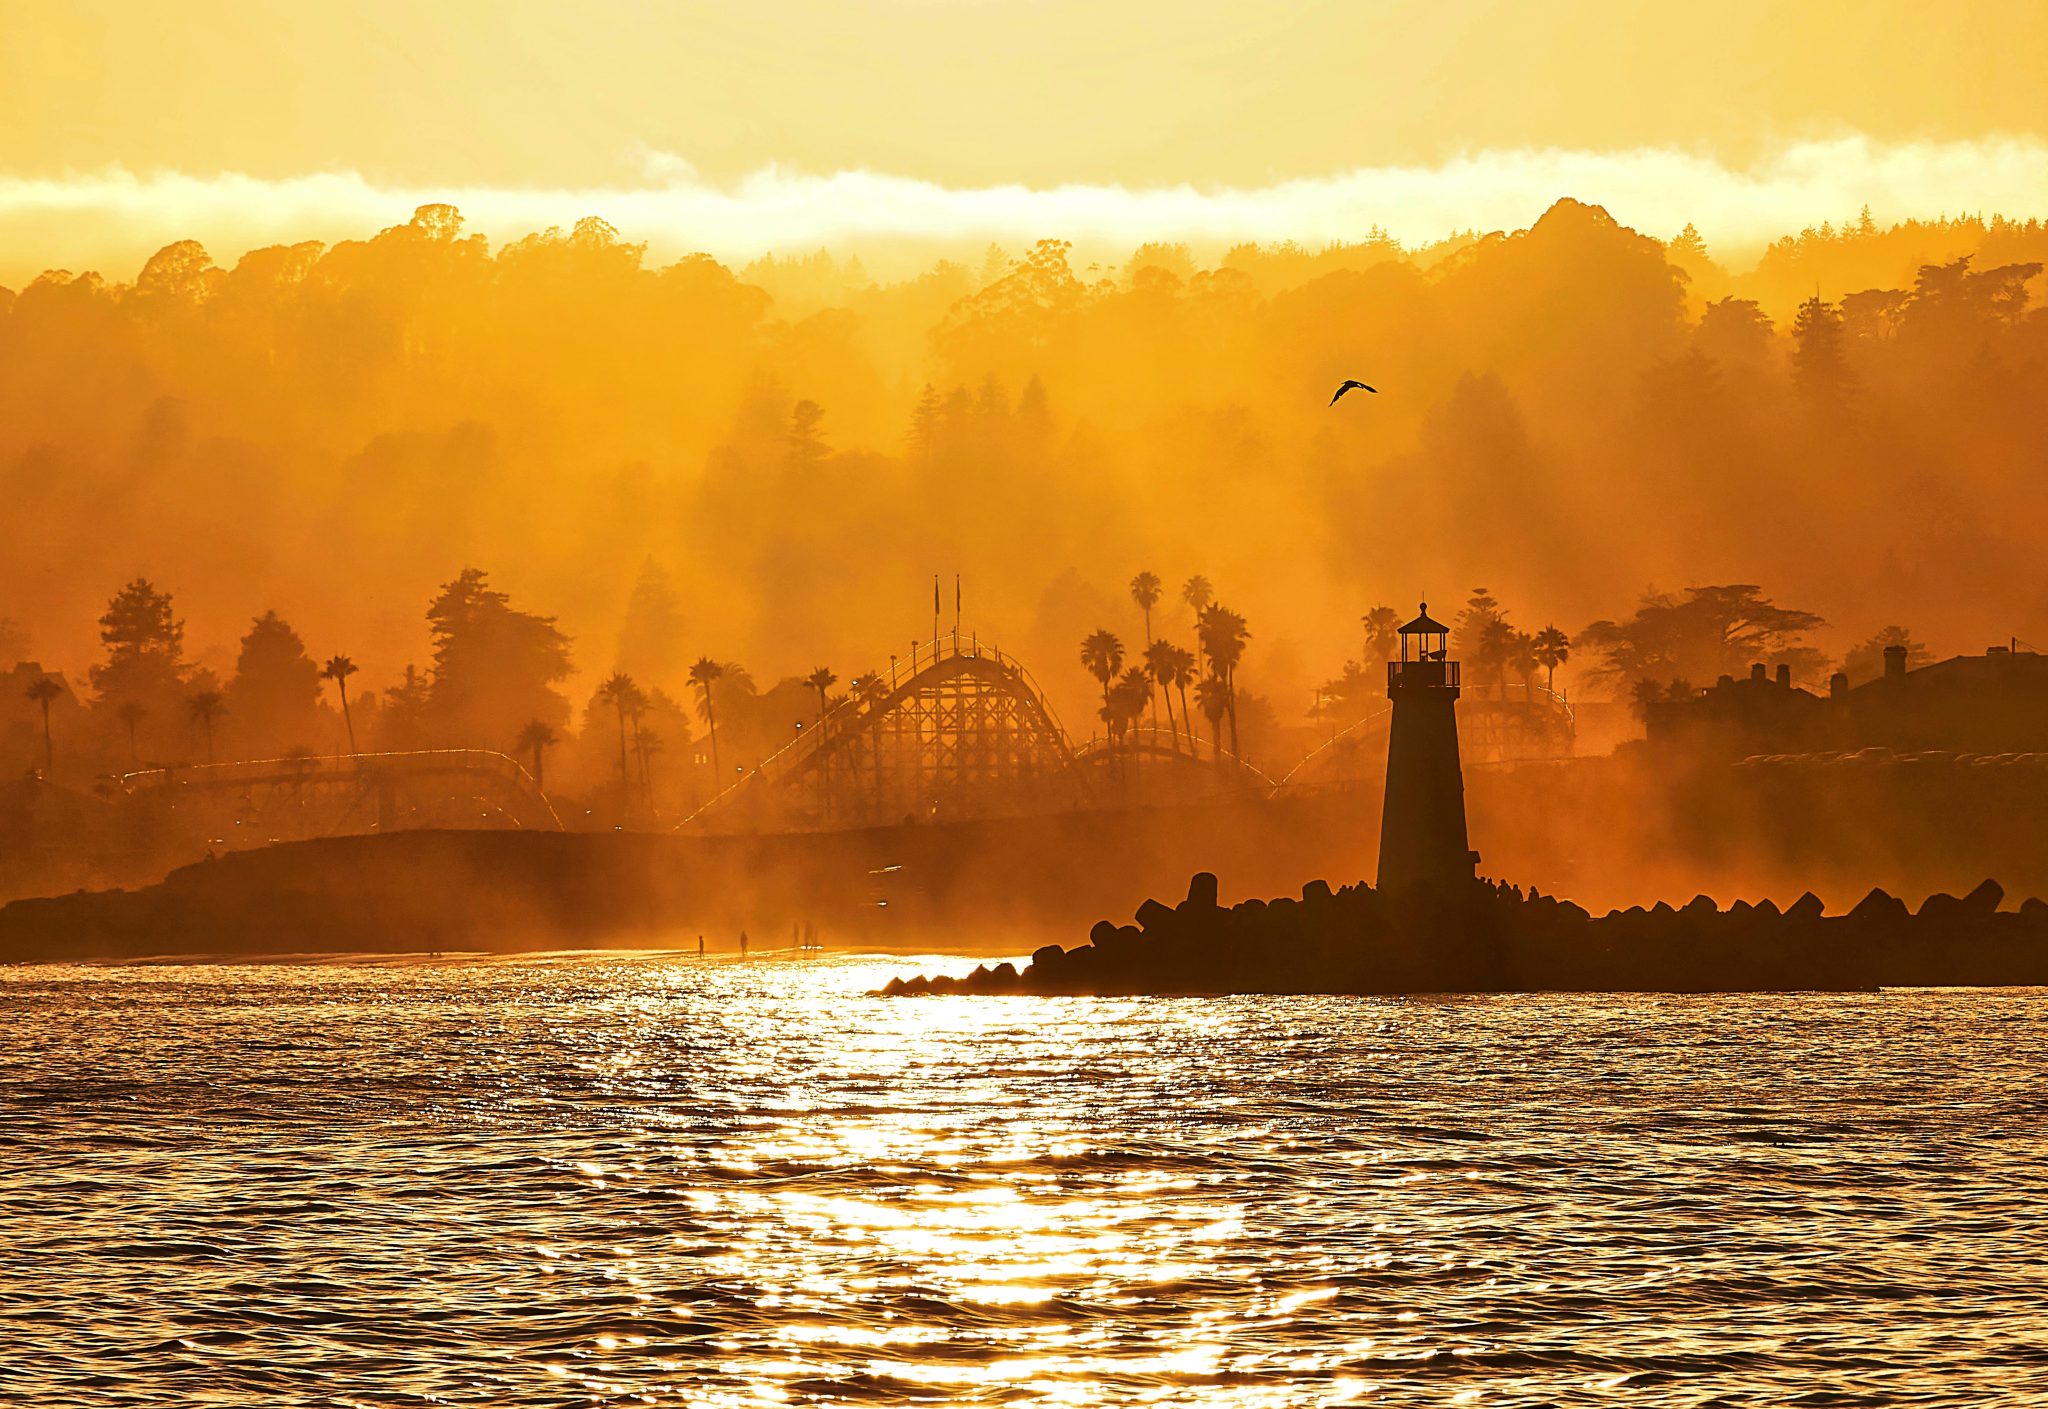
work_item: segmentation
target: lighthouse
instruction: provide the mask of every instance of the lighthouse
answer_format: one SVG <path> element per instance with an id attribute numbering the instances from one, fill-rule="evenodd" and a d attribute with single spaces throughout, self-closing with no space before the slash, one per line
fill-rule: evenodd
<path id="1" fill-rule="evenodd" d="M 1441 887 L 1473 879 L 1477 857 L 1469 848 L 1455 710 L 1459 692 L 1459 663 L 1448 658 L 1448 628 L 1430 617 L 1424 602 L 1417 617 L 1399 629 L 1400 657 L 1387 663 L 1392 708 L 1377 884 L 1382 891 L 1397 892 L 1422 882 Z"/>

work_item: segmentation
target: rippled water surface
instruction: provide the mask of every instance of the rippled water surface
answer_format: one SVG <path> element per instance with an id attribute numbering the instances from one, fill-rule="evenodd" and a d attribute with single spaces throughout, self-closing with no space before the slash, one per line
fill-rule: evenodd
<path id="1" fill-rule="evenodd" d="M 934 962 L 578 956 L 465 962 L 0 970 L 0 1404 L 26 1405 L 579 1404 L 2036 1404 L 2048 1402 L 2048 1034 L 2039 993 L 1894 993 L 1845 997 L 1171 1000 L 867 999 L 866 989 Z"/>

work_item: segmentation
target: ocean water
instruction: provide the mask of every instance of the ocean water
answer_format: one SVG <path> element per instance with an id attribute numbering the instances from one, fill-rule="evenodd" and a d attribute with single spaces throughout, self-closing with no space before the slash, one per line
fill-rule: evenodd
<path id="1" fill-rule="evenodd" d="M 2040 992 L 1898 992 L 1856 996 L 878 1000 L 863 995 L 891 975 L 973 961 L 718 959 L 618 954 L 447 962 L 0 969 L 0 1405 L 248 1405 L 2019 1405 L 2048 1403 L 2048 1028 Z"/>

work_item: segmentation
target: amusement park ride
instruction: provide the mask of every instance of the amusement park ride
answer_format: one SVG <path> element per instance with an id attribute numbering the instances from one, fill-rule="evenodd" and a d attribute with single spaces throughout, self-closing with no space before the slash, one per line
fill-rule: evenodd
<path id="1" fill-rule="evenodd" d="M 1137 727 L 1115 739 L 1072 740 L 1026 667 L 992 643 L 955 631 L 920 646 L 910 658 L 856 678 L 846 698 L 675 826 L 689 833 L 824 831 L 1138 806 L 1161 807 L 1381 786 L 1394 710 L 1384 706 L 1339 733 L 1278 779 L 1213 743 L 1179 728 Z M 523 765 L 500 751 L 455 749 L 312 757 L 140 770 L 116 779 L 120 791 L 184 833 L 227 848 L 337 834 L 442 828 L 562 829 L 562 818 Z M 1481 764 L 1568 753 L 1573 725 L 1568 706 L 1546 692 L 1501 691 L 1498 699 L 1468 699 L 1456 723 L 1467 759 Z"/>

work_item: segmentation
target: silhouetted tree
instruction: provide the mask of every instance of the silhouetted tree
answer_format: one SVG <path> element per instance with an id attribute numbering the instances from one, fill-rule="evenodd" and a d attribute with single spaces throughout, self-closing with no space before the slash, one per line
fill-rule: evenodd
<path id="1" fill-rule="evenodd" d="M 1221 739 L 1221 726 L 1230 709 L 1229 690 L 1223 679 L 1213 673 L 1200 679 L 1196 687 L 1197 705 L 1212 727 L 1212 753 L 1219 758 L 1222 754 Z"/>
<path id="2" fill-rule="evenodd" d="M 1174 664 L 1177 648 L 1169 641 L 1158 639 L 1150 642 L 1144 651 L 1145 670 L 1165 698 L 1169 724 L 1169 732 L 1175 751 L 1179 750 L 1178 731 L 1175 727 L 1170 687 L 1174 676 Z"/>
<path id="3" fill-rule="evenodd" d="M 1546 688 L 1551 694 L 1555 694 L 1554 677 L 1556 668 L 1570 660 L 1570 641 L 1566 634 L 1553 625 L 1547 625 L 1535 635 L 1532 642 L 1534 658 L 1547 672 Z"/>
<path id="4" fill-rule="evenodd" d="M 1238 753 L 1235 677 L 1250 635 L 1246 620 L 1242 615 L 1219 604 L 1210 604 L 1199 617 L 1198 633 L 1212 673 L 1223 685 L 1227 716 L 1229 720 L 1233 754 Z"/>
<path id="5" fill-rule="evenodd" d="M 1819 652 L 1800 643 L 1804 634 L 1825 624 L 1817 614 L 1775 606 L 1751 583 L 1689 588 L 1682 597 L 1659 593 L 1643 598 L 1634 616 L 1624 621 L 1603 620 L 1591 624 L 1576 637 L 1575 645 L 1599 653 L 1603 662 L 1591 673 L 1597 678 L 1630 680 L 1685 677 L 1711 679 L 1743 672 L 1751 662 L 1790 664 L 1795 675 L 1812 673 L 1823 664 Z"/>
<path id="6" fill-rule="evenodd" d="M 1365 663 L 1380 662 L 1393 658 L 1398 648 L 1401 619 L 1391 606 L 1379 605 L 1372 608 L 1362 616 L 1361 621 L 1365 633 L 1366 653 Z"/>
<path id="7" fill-rule="evenodd" d="M 544 751 L 559 742 L 559 736 L 554 729 L 543 721 L 535 720 L 529 722 L 521 731 L 515 744 L 515 751 L 530 755 L 536 789 L 545 792 Z"/>
<path id="8" fill-rule="evenodd" d="M 1815 296 L 1801 304 L 1793 325 L 1795 381 L 1802 395 L 1811 405 L 1830 412 L 1841 410 L 1848 402 L 1853 380 L 1845 355 L 1843 320 L 1835 306 Z"/>
<path id="9" fill-rule="evenodd" d="M 351 755 L 355 756 L 358 752 L 354 734 L 346 681 L 359 670 L 354 662 L 346 655 L 335 655 L 328 660 L 321 669 L 321 677 L 333 681 L 336 687 Z M 370 703 L 375 704 L 374 697 Z"/>
<path id="10" fill-rule="evenodd" d="M 171 596 L 139 577 L 119 590 L 98 622 L 107 659 L 88 672 L 101 707 L 111 706 L 129 734 L 131 762 L 139 760 L 138 730 L 142 719 L 180 708 L 185 696 L 185 665 L 182 654 L 184 626 L 173 614 Z"/>
<path id="11" fill-rule="evenodd" d="M 430 718 L 444 736 L 456 741 L 499 740 L 511 737 L 531 718 L 557 725 L 568 720 L 568 702 L 553 686 L 571 673 L 568 639 L 551 619 L 513 609 L 507 595 L 488 586 L 485 572 L 470 567 L 445 586 L 427 611 L 435 657 L 428 702 Z"/>
<path id="12" fill-rule="evenodd" d="M 1181 702 L 1181 720 L 1187 732 L 1190 754 L 1196 752 L 1196 739 L 1188 706 L 1186 688 L 1196 680 L 1197 661 L 1194 653 L 1176 645 L 1171 651 L 1170 658 L 1171 673 L 1169 678 Z"/>
<path id="13" fill-rule="evenodd" d="M 226 710 L 221 692 L 213 690 L 203 690 L 194 694 L 188 702 L 188 716 L 201 726 L 204 732 L 207 760 L 208 765 L 215 763 L 214 748 L 214 722 Z"/>
<path id="14" fill-rule="evenodd" d="M 386 749 L 411 750 L 425 747 L 430 681 L 416 666 L 409 664 L 404 669 L 400 682 L 384 691 L 385 702 L 379 718 L 378 737 L 380 746 Z"/>
<path id="15" fill-rule="evenodd" d="M 256 619 L 240 645 L 235 673 L 226 688 L 226 712 L 234 722 L 234 735 L 242 740 L 246 756 L 274 757 L 293 742 L 306 742 L 318 727 L 319 669 L 306 652 L 297 632 L 273 610 Z"/>
<path id="16" fill-rule="evenodd" d="M 818 719 L 823 720 L 828 707 L 828 691 L 837 680 L 836 675 L 826 667 L 819 666 L 806 679 L 806 684 L 816 691 L 818 698 Z"/>
<path id="17" fill-rule="evenodd" d="M 54 772 L 54 750 L 50 719 L 50 708 L 53 701 L 63 695 L 64 687 L 57 677 L 45 674 L 30 682 L 25 690 L 25 696 L 40 707 L 42 729 L 45 745 L 46 771 Z"/>
<path id="18" fill-rule="evenodd" d="M 1450 646 L 1454 654 L 1463 659 L 1475 685 L 1485 681 L 1493 673 L 1506 625 L 1506 616 L 1497 599 L 1484 586 L 1473 588 L 1466 604 L 1455 620 Z"/>
<path id="19" fill-rule="evenodd" d="M 1134 603 L 1140 607 L 1143 618 L 1144 641 L 1147 648 L 1155 640 L 1150 623 L 1150 612 L 1160 599 L 1162 588 L 1161 580 L 1156 574 L 1148 570 L 1138 572 L 1130 581 L 1129 588 Z"/>
<path id="20" fill-rule="evenodd" d="M 1144 670 L 1134 667 L 1122 674 L 1108 692 L 1108 722 L 1115 737 L 1128 739 L 1148 706 L 1152 693 L 1151 680 Z"/>
<path id="21" fill-rule="evenodd" d="M 596 697 L 616 710 L 619 735 L 619 763 L 622 803 L 631 797 L 627 731 L 629 715 L 637 712 L 642 697 L 640 689 L 631 677 L 622 672 L 615 672 L 600 684 Z"/>
<path id="22" fill-rule="evenodd" d="M 699 658 L 689 671 L 689 682 L 701 691 L 701 711 L 708 727 L 714 770 L 714 795 L 723 790 L 724 781 L 718 753 L 717 724 L 713 700 L 713 686 L 725 675 L 725 667 L 707 656 Z"/>
<path id="23" fill-rule="evenodd" d="M 1099 629 L 1083 640 L 1080 651 L 1080 660 L 1086 670 L 1099 681 L 1102 693 L 1102 716 L 1107 722 L 1111 712 L 1110 685 L 1122 666 L 1124 650 L 1121 642 L 1114 634 L 1105 629 Z"/>
<path id="24" fill-rule="evenodd" d="M 1180 600 L 1189 607 L 1192 618 L 1196 626 L 1198 652 L 1200 648 L 1199 639 L 1199 623 L 1201 615 L 1214 599 L 1213 588 L 1208 579 L 1198 573 L 1189 577 L 1181 587 Z M 1198 654 L 1198 670 L 1204 668 L 1202 660 Z"/>
<path id="25" fill-rule="evenodd" d="M 138 702 L 130 701 L 120 705 L 117 710 L 117 717 L 126 729 L 130 746 L 130 759 L 131 765 L 139 763 L 138 728 L 142 719 L 148 716 L 149 710 Z"/>

